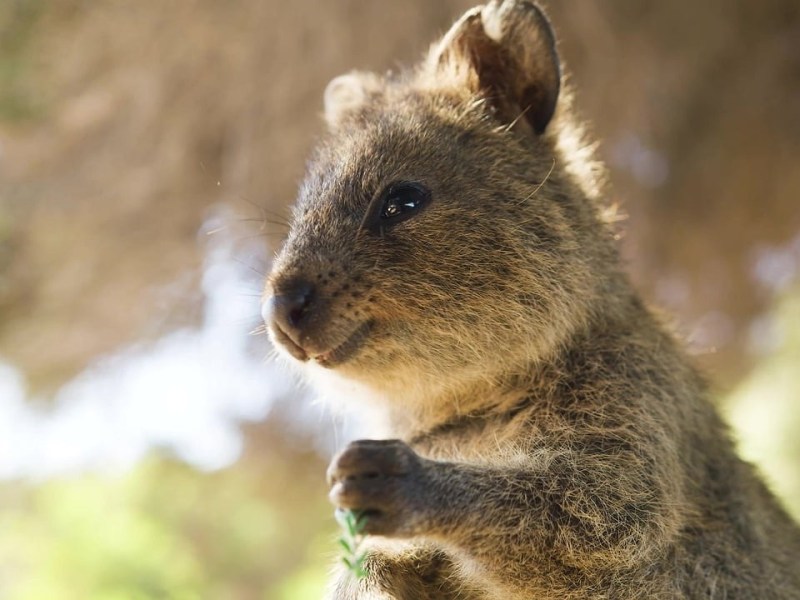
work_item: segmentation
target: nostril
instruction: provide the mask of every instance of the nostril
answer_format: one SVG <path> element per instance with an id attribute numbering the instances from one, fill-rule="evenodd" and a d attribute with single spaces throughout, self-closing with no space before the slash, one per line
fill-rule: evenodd
<path id="1" fill-rule="evenodd" d="M 289 310 L 288 319 L 291 325 L 295 327 L 299 326 L 308 312 L 309 312 L 311 301 L 311 294 L 309 293 L 297 298 L 296 299 L 296 303 L 294 307 Z"/>
<path id="2" fill-rule="evenodd" d="M 270 317 L 277 325 L 287 333 L 296 333 L 300 331 L 308 320 L 313 308 L 314 296 L 314 289 L 313 285 L 304 280 L 294 280 L 282 284 L 276 291 L 270 301 L 271 306 Z"/>

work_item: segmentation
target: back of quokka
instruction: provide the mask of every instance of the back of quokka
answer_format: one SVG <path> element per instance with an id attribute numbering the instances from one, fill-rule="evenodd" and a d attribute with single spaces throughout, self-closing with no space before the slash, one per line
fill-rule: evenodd
<path id="1" fill-rule="evenodd" d="M 464 599 L 800 599 L 800 532 L 749 466 L 737 458 L 725 427 L 709 401 L 706 386 L 674 339 L 644 306 L 622 272 L 611 230 L 604 219 L 602 174 L 572 117 L 550 26 L 540 8 L 522 0 L 504 0 L 478 7 L 463 15 L 416 69 L 388 77 L 355 72 L 333 80 L 324 95 L 330 136 L 314 153 L 299 195 L 291 232 L 269 278 L 265 314 L 274 342 L 303 372 L 327 391 L 332 384 L 351 391 L 385 414 L 396 440 L 354 442 L 334 459 L 328 473 L 333 504 L 365 514 L 369 548 L 363 580 L 344 572 L 331 584 L 331 598 Z"/>

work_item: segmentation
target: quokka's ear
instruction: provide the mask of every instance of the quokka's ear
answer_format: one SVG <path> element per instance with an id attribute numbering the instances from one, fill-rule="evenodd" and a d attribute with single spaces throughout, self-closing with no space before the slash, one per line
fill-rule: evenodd
<path id="1" fill-rule="evenodd" d="M 510 124 L 517 122 L 521 114 L 536 135 L 544 132 L 554 113 L 560 88 L 561 72 L 553 31 L 547 18 L 538 6 L 526 0 L 493 0 L 484 6 L 470 10 L 454 24 L 438 45 L 434 46 L 430 56 L 428 66 L 443 76 L 455 77 L 458 84 L 468 86 L 474 92 L 483 94 L 499 119 Z"/>
<path id="2" fill-rule="evenodd" d="M 324 118 L 331 129 L 336 129 L 346 117 L 359 111 L 367 102 L 377 88 L 377 77 L 373 74 L 354 71 L 347 74 L 336 77 L 327 85 L 324 94 Z"/>

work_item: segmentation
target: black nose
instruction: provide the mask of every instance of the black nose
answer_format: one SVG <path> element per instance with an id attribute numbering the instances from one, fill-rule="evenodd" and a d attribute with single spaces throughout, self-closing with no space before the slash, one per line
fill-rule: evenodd
<path id="1" fill-rule="evenodd" d="M 293 279 L 276 286 L 275 292 L 267 302 L 264 313 L 265 320 L 269 321 L 299 344 L 302 332 L 310 320 L 313 310 L 315 292 L 313 284 L 301 279 Z"/>

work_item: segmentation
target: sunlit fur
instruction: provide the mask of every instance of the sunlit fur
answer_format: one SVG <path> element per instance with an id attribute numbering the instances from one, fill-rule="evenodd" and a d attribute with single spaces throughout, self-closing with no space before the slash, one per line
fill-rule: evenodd
<path id="1" fill-rule="evenodd" d="M 752 470 L 736 457 L 726 430 L 709 401 L 706 386 L 674 339 L 641 302 L 621 270 L 604 195 L 604 174 L 573 115 L 569 91 L 560 90 L 557 112 L 542 136 L 533 135 L 523 119 L 503 119 L 493 110 L 467 55 L 450 50 L 452 31 L 415 70 L 384 77 L 354 73 L 338 84 L 356 86 L 339 107 L 332 92 L 325 110 L 330 132 L 311 157 L 298 199 L 290 234 L 271 274 L 267 291 L 298 274 L 316 283 L 326 316 L 316 326 L 310 343 L 321 352 L 342 342 L 364 321 L 375 325 L 360 351 L 332 370 L 310 362 L 302 367 L 328 391 L 331 378 L 355 384 L 360 400 L 384 412 L 392 435 L 406 440 L 425 461 L 426 476 L 435 495 L 391 547 L 375 539 L 366 581 L 355 583 L 344 574 L 332 590 L 334 598 L 652 599 L 683 598 L 744 599 L 800 599 L 800 534 Z M 418 181 L 431 190 L 433 201 L 422 213 L 378 235 L 359 228 L 369 204 L 389 183 Z M 525 3 L 506 0 L 516 10 Z"/>
<path id="2" fill-rule="evenodd" d="M 393 401 L 416 410 L 429 410 L 436 395 L 463 396 L 466 389 L 503 379 L 507 371 L 549 355 L 586 318 L 592 301 L 617 274 L 612 272 L 606 282 L 594 276 L 616 262 L 612 241 L 578 182 L 564 172 L 565 159 L 554 148 L 556 138 L 533 141 L 497 125 L 474 99 L 456 89 L 435 88 L 424 78 L 389 80 L 361 111 L 351 114 L 310 161 L 309 172 L 301 189 L 292 231 L 274 272 L 283 277 L 299 272 L 314 278 L 323 273 L 320 283 L 328 294 L 340 291 L 325 333 L 331 344 L 341 340 L 359 321 L 375 319 L 374 335 L 358 355 L 336 370 L 343 376 L 364 382 Z M 391 182 L 401 180 L 420 181 L 432 191 L 433 203 L 420 215 L 377 237 L 357 229 L 369 202 Z M 499 347 L 505 348 L 503 362 L 496 361 Z"/>

